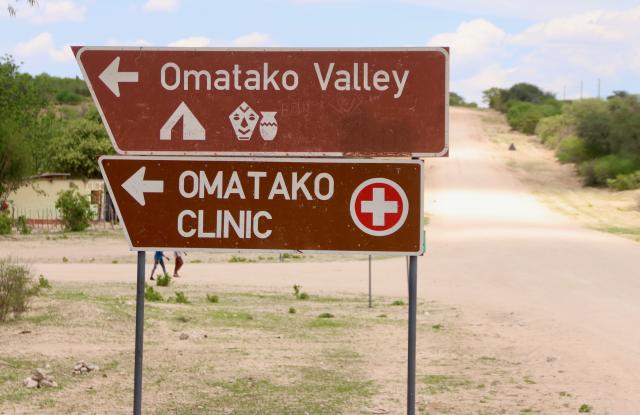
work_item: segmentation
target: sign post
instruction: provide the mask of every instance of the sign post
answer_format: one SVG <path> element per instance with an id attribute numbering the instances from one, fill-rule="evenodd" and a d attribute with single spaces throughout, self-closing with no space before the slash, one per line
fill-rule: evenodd
<path id="1" fill-rule="evenodd" d="M 145 251 L 137 251 L 137 272 L 136 295 L 136 316 L 135 339 L 134 390 L 134 415 L 141 415 L 142 390 L 143 349 L 144 310 L 145 270 L 145 259 L 146 255 Z"/>
<path id="2" fill-rule="evenodd" d="M 99 164 L 131 249 L 138 251 L 137 266 L 134 414 L 141 414 L 145 250 L 187 250 L 325 253 L 360 253 L 369 255 L 369 307 L 372 307 L 371 254 L 378 253 L 406 255 L 409 300 L 407 414 L 415 415 L 417 256 L 423 254 L 423 163 L 419 160 L 321 159 L 288 157 L 446 157 L 448 153 L 448 110 L 449 52 L 447 48 L 250 49 L 198 48 L 76 47 L 72 49 L 115 150 L 122 156 L 102 157 Z M 241 156 L 246 158 L 217 158 L 202 156 Z M 277 156 L 286 158 L 247 158 L 256 156 Z"/>

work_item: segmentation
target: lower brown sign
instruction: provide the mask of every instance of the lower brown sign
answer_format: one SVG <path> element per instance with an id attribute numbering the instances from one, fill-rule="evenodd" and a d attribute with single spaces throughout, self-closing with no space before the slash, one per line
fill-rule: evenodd
<path id="1" fill-rule="evenodd" d="M 423 217 L 422 196 L 422 160 L 281 159 L 225 158 L 198 158 L 105 156 L 100 159 L 102 173 L 120 216 L 130 247 L 134 250 L 199 250 L 232 251 L 392 253 L 407 255 L 422 254 Z"/>

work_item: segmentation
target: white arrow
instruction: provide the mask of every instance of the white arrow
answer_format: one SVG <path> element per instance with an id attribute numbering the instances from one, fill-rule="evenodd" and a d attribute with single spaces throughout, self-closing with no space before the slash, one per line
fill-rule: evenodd
<path id="1" fill-rule="evenodd" d="M 140 205 L 144 206 L 145 202 L 144 193 L 162 193 L 163 191 L 164 184 L 162 180 L 144 180 L 144 175 L 147 167 L 142 167 L 133 174 L 133 175 L 122 184 L 122 186 Z"/>
<path id="2" fill-rule="evenodd" d="M 118 72 L 120 57 L 116 57 L 104 70 L 99 76 L 99 79 L 114 93 L 116 97 L 120 97 L 119 82 L 131 82 L 135 83 L 138 82 L 138 72 Z"/>

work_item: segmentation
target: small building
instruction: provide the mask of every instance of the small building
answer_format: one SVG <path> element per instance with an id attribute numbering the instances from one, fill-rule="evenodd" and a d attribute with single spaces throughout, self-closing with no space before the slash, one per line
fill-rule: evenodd
<path id="1" fill-rule="evenodd" d="M 94 220 L 102 220 L 111 221 L 115 216 L 112 204 L 105 189 L 103 179 L 72 179 L 68 173 L 43 173 L 29 178 L 15 191 L 8 195 L 9 209 L 14 219 L 24 214 L 30 224 L 55 224 L 60 222 L 59 213 L 55 207 L 56 200 L 60 192 L 74 188 L 78 190 L 80 194 L 90 197 L 91 208 L 94 212 Z"/>

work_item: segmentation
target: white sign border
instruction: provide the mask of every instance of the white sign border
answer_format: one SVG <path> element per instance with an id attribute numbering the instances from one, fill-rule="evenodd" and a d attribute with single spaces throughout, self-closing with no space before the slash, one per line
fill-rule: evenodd
<path id="1" fill-rule="evenodd" d="M 131 251 L 182 251 L 228 253 L 277 253 L 310 254 L 339 254 L 343 255 L 354 254 L 390 256 L 390 255 L 419 256 L 424 255 L 424 239 L 425 235 L 424 228 L 424 160 L 416 159 L 378 159 L 316 158 L 275 158 L 253 157 L 201 157 L 197 156 L 183 157 L 124 155 L 126 156 L 100 156 L 99 165 L 104 182 L 107 187 L 110 196 Z M 170 247 L 134 247 L 125 222 L 122 217 L 118 204 L 103 166 L 103 161 L 114 160 L 122 160 L 124 159 L 130 160 L 151 161 L 210 161 L 239 162 L 262 162 L 319 163 L 385 164 L 414 164 L 419 166 L 420 174 L 420 246 L 418 251 L 343 251 L 321 250 L 269 249 L 245 249 Z M 407 213 L 411 208 L 408 204 Z"/>
<path id="2" fill-rule="evenodd" d="M 180 51 L 203 52 L 211 51 L 226 52 L 366 52 L 441 52 L 445 57 L 445 109 L 444 148 L 436 153 L 409 153 L 405 156 L 414 157 L 442 157 L 447 155 L 449 151 L 449 84 L 450 60 L 449 51 L 443 47 L 371 48 L 222 48 L 155 47 L 128 47 L 106 46 L 83 46 L 76 52 L 75 57 L 90 92 L 95 105 L 98 110 L 113 146 L 117 153 L 121 155 L 173 155 L 196 156 L 200 155 L 266 157 L 280 156 L 317 157 L 351 157 L 351 153 L 335 152 L 238 152 L 216 151 L 124 151 L 118 147 L 113 134 L 98 100 L 90 80 L 82 63 L 81 56 L 83 52 L 88 50 L 107 51 Z"/>

